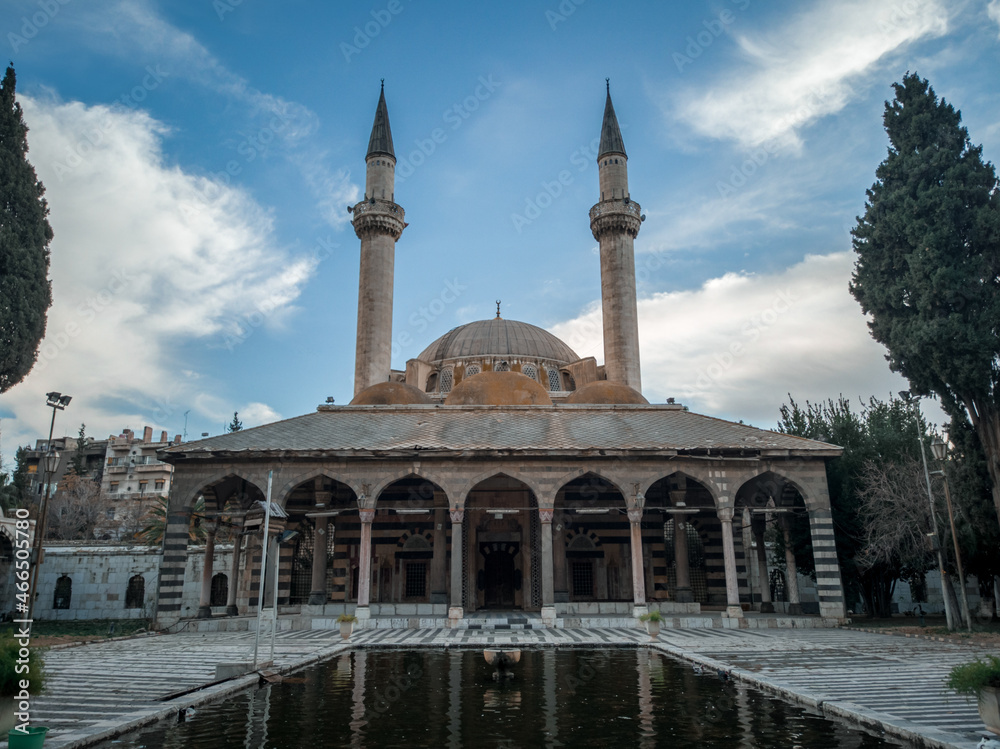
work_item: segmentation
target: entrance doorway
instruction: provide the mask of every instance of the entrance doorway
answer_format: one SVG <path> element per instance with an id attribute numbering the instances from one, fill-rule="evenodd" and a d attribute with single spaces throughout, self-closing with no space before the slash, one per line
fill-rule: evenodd
<path id="1" fill-rule="evenodd" d="M 517 544 L 481 544 L 480 551 L 485 557 L 483 570 L 484 602 L 485 608 L 504 609 L 512 609 L 515 605 L 515 592 L 516 574 L 514 558 L 517 551 Z"/>

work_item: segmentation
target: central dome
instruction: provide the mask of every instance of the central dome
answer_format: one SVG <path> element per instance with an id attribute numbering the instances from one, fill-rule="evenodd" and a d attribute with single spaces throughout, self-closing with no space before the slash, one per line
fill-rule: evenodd
<path id="1" fill-rule="evenodd" d="M 578 356 L 568 345 L 552 334 L 531 324 L 497 317 L 466 324 L 453 329 L 435 341 L 420 354 L 419 359 L 428 362 L 433 362 L 470 357 L 521 357 L 553 361 L 562 364 L 568 364 L 579 360 Z"/>

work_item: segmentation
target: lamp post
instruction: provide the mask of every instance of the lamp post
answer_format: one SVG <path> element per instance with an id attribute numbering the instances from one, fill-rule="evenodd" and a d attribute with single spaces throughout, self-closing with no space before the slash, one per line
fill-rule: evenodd
<path id="1" fill-rule="evenodd" d="M 51 492 L 52 476 L 58 470 L 60 455 L 52 446 L 52 440 L 54 429 L 54 423 L 57 410 L 64 410 L 69 404 L 73 397 L 56 392 L 46 393 L 47 400 L 46 405 L 53 409 L 47 446 L 47 452 L 43 460 L 46 489 L 39 510 L 39 515 L 36 521 L 33 553 L 27 612 L 27 619 L 32 620 L 40 566 L 42 562 L 42 550 L 47 521 L 47 507 Z"/>
<path id="2" fill-rule="evenodd" d="M 944 481 L 945 495 L 953 544 L 956 557 L 956 564 L 961 594 L 962 611 L 968 630 L 972 632 L 972 625 L 967 596 L 964 573 L 955 526 L 953 509 L 950 497 L 949 483 L 945 468 L 945 461 L 947 454 L 947 445 L 938 435 L 931 445 L 932 453 L 942 466 L 940 473 Z"/>
<path id="3" fill-rule="evenodd" d="M 949 630 L 955 629 L 954 615 L 947 591 L 947 580 L 942 551 L 940 543 L 930 478 L 927 464 L 920 419 L 917 417 L 918 437 L 930 509 L 932 532 L 931 537 L 933 550 L 936 552 L 947 626 Z M 916 400 L 909 391 L 900 391 L 899 394 L 903 401 L 914 408 L 916 414 Z"/>

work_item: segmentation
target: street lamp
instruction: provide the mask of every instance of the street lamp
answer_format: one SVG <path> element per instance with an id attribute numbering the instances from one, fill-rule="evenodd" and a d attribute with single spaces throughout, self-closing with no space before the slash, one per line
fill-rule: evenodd
<path id="1" fill-rule="evenodd" d="M 52 478 L 59 466 L 60 454 L 53 449 L 52 442 L 56 412 L 65 409 L 73 398 L 68 395 L 64 395 L 58 392 L 51 392 L 46 394 L 46 405 L 53 409 L 47 446 L 47 452 L 42 462 L 45 470 L 44 475 L 46 487 L 42 502 L 39 508 L 39 515 L 36 521 L 33 553 L 32 555 L 33 563 L 30 580 L 27 613 L 27 620 L 32 620 L 40 566 L 43 560 L 42 550 L 47 521 L 47 507 L 51 492 Z"/>
<path id="2" fill-rule="evenodd" d="M 918 437 L 925 478 L 931 518 L 933 549 L 936 553 L 942 589 L 942 594 L 948 630 L 955 630 L 954 616 L 946 589 L 947 581 L 942 549 L 939 540 L 937 523 L 930 478 L 927 464 L 922 431 L 919 418 L 917 419 Z M 910 391 L 900 391 L 899 394 L 902 400 L 912 407 L 916 414 L 916 406 L 918 399 L 913 397 Z"/>
<path id="3" fill-rule="evenodd" d="M 956 564 L 959 580 L 963 613 L 968 629 L 972 631 L 971 615 L 969 610 L 965 580 L 960 552 L 956 532 L 948 478 L 945 470 L 947 451 L 947 445 L 938 435 L 931 445 L 933 455 L 942 465 L 942 470 L 934 474 L 940 474 L 944 480 L 945 495 L 951 532 L 956 559 Z"/>

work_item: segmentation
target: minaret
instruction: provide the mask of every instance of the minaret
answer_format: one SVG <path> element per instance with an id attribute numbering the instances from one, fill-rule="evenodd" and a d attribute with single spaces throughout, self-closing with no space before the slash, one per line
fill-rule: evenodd
<path id="1" fill-rule="evenodd" d="M 600 201 L 590 209 L 591 230 L 600 247 L 605 369 L 607 380 L 622 383 L 641 392 L 634 253 L 634 241 L 643 219 L 639 205 L 630 199 L 627 175 L 627 157 L 610 94 L 609 80 L 598 158 L 600 189 Z"/>
<path id="2" fill-rule="evenodd" d="M 383 83 L 366 156 L 366 176 L 365 199 L 349 209 L 353 214 L 353 225 L 361 244 L 355 377 L 355 394 L 372 385 L 389 380 L 390 372 L 395 244 L 405 226 L 403 208 L 394 202 L 394 177 L 395 159 Z"/>

